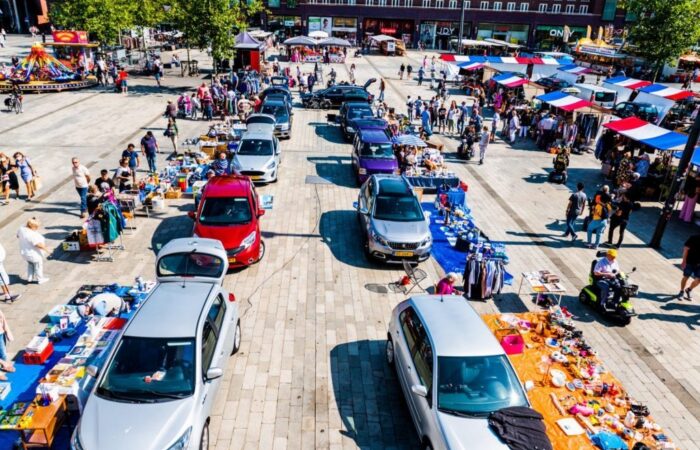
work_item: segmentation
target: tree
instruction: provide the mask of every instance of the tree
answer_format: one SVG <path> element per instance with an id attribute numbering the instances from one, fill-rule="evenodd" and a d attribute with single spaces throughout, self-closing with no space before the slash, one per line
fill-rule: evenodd
<path id="1" fill-rule="evenodd" d="M 630 40 L 637 48 L 639 53 L 651 64 L 655 71 L 655 78 L 665 64 L 680 56 L 700 39 L 700 1 L 696 0 L 626 0 L 623 5 L 626 10 L 637 16 L 637 21 L 632 26 L 630 33 Z"/>
<path id="2" fill-rule="evenodd" d="M 133 23 L 128 0 L 56 0 L 51 4 L 49 15 L 52 23 L 62 28 L 88 31 L 93 36 L 103 44 L 115 44 L 118 40 L 120 31 L 131 27 Z"/>

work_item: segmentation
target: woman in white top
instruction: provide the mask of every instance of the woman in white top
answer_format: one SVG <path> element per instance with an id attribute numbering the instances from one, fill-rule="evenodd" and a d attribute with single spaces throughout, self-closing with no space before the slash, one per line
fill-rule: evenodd
<path id="1" fill-rule="evenodd" d="M 38 232 L 39 226 L 39 221 L 33 218 L 27 222 L 26 226 L 20 228 L 17 233 L 17 237 L 19 240 L 20 254 L 28 264 L 28 272 L 27 281 L 42 284 L 50 280 L 43 276 L 43 264 L 44 252 L 48 253 L 49 251 L 45 244 L 45 238 Z"/>

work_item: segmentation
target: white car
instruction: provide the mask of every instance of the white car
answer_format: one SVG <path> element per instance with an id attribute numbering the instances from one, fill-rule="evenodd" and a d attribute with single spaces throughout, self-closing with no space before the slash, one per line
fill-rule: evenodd
<path id="1" fill-rule="evenodd" d="M 270 132 L 247 131 L 242 137 L 232 161 L 233 167 L 238 174 L 249 176 L 253 182 L 265 183 L 276 182 L 278 178 L 279 167 L 281 160 L 280 153 L 280 145 L 278 139 Z"/>
<path id="2" fill-rule="evenodd" d="M 423 295 L 410 298 L 396 306 L 392 313 L 387 339 L 386 352 L 387 363 L 394 366 L 423 448 L 464 450 L 469 449 L 507 450 L 508 448 L 489 428 L 487 417 L 490 413 L 506 407 L 529 406 L 525 392 L 502 347 L 479 316 L 462 296 Z"/>
<path id="3" fill-rule="evenodd" d="M 221 283 L 228 268 L 226 253 L 219 240 L 187 238 L 172 241 L 162 249 L 158 256 L 157 271 L 159 283 L 126 326 L 100 370 L 91 365 L 87 372 L 97 379 L 71 440 L 71 450 L 119 450 L 128 449 L 151 450 L 207 450 L 209 446 L 209 425 L 210 415 L 230 355 L 238 351 L 241 340 L 240 320 L 235 297 L 222 289 Z"/>

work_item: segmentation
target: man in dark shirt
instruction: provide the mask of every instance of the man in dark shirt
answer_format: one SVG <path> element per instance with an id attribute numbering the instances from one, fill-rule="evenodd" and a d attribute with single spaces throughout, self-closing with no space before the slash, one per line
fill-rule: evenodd
<path id="1" fill-rule="evenodd" d="M 145 136 L 141 140 L 141 149 L 145 156 L 146 156 L 149 167 L 149 172 L 154 173 L 157 171 L 156 164 L 156 156 L 158 152 L 158 145 L 157 141 L 155 137 L 151 131 L 147 131 Z"/>
<path id="2" fill-rule="evenodd" d="M 582 214 L 585 209 L 587 197 L 584 191 L 584 183 L 577 183 L 577 191 L 570 196 L 566 211 L 566 230 L 563 236 L 565 237 L 570 236 L 573 242 L 578 238 L 574 227 L 577 218 Z"/>
<path id="3" fill-rule="evenodd" d="M 95 184 L 100 190 L 103 194 L 109 190 L 113 190 L 115 186 L 113 180 L 109 177 L 109 173 L 107 169 L 102 169 L 100 178 L 95 181 Z"/>
<path id="4" fill-rule="evenodd" d="M 123 151 L 122 155 L 122 159 L 128 158 L 128 166 L 131 171 L 132 179 L 133 183 L 136 182 L 135 178 L 136 170 L 140 165 L 140 161 L 138 151 L 135 150 L 135 146 L 131 143 L 127 145 L 127 149 Z"/>
<path id="5" fill-rule="evenodd" d="M 694 288 L 700 284 L 700 235 L 694 235 L 687 240 L 684 246 L 681 268 L 683 269 L 683 277 L 681 281 L 681 290 L 678 296 L 681 299 L 685 293 L 685 298 L 690 301 L 692 298 L 691 293 Z M 689 288 L 686 289 L 686 285 L 689 278 L 694 278 Z"/>
<path id="6" fill-rule="evenodd" d="M 616 248 L 621 246 L 624 236 L 625 231 L 629 221 L 629 218 L 633 205 L 626 193 L 622 193 L 620 199 L 617 205 L 617 208 L 610 219 L 610 229 L 609 229 L 607 245 L 612 247 L 613 234 L 615 229 L 619 227 L 620 232 Z"/>

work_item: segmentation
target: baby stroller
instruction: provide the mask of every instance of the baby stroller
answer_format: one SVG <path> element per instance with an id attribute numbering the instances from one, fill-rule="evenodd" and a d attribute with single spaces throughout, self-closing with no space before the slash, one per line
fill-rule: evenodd
<path id="1" fill-rule="evenodd" d="M 457 149 L 458 157 L 463 158 L 467 160 L 471 160 L 475 154 L 474 147 L 476 141 L 475 137 L 475 133 L 469 127 L 463 134 L 461 138 L 461 142 Z"/>
<path id="2" fill-rule="evenodd" d="M 560 184 L 566 183 L 568 175 L 567 170 L 569 163 L 569 153 L 568 148 L 564 147 L 560 147 L 558 152 L 553 161 L 553 171 L 550 173 L 548 178 L 550 182 Z"/>

